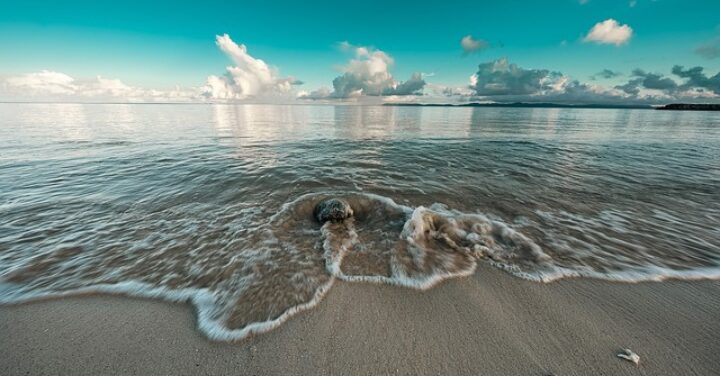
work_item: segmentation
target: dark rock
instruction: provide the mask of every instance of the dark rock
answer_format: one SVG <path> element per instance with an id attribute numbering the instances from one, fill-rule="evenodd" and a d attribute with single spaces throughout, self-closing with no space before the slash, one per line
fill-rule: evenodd
<path id="1" fill-rule="evenodd" d="M 313 213 L 318 222 L 323 223 L 328 221 L 335 222 L 340 222 L 352 216 L 353 214 L 353 210 L 347 201 L 335 198 L 330 198 L 321 201 L 316 205 Z"/>

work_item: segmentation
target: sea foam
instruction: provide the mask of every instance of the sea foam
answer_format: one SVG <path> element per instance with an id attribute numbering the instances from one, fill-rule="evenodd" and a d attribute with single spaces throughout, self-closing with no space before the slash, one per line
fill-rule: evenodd
<path id="1" fill-rule="evenodd" d="M 367 193 L 325 192 L 307 194 L 285 204 L 265 221 L 249 229 L 240 227 L 234 229 L 236 237 L 211 252 L 174 247 L 144 251 L 137 245 L 99 252 L 65 247 L 23 258 L 7 254 L 0 270 L 0 303 L 7 304 L 79 294 L 106 293 L 190 303 L 198 310 L 198 328 L 210 338 L 217 340 L 236 340 L 275 328 L 295 314 L 318 304 L 336 281 L 383 283 L 423 290 L 447 279 L 474 274 L 479 262 L 485 262 L 522 278 L 540 282 L 548 282 L 565 277 L 587 277 L 628 282 L 662 280 L 668 278 L 696 279 L 705 278 L 720 278 L 720 267 L 702 267 L 675 269 L 650 263 L 616 264 L 615 268 L 597 267 L 581 258 L 571 259 L 557 250 L 558 245 L 571 242 L 545 234 L 544 240 L 523 233 L 523 228 L 534 226 L 533 222 L 525 219 L 510 224 L 488 214 L 462 212 L 440 204 L 412 207 L 398 204 L 389 198 Z M 313 215 L 314 206 L 319 202 L 330 197 L 342 198 L 352 206 L 354 216 L 341 222 L 319 224 Z M 539 242 L 543 240 L 555 246 L 544 249 Z"/>

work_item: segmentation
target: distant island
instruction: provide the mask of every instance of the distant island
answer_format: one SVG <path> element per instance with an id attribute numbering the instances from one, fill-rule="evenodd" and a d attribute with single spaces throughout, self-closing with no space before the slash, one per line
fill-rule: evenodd
<path id="1" fill-rule="evenodd" d="M 412 106 L 435 107 L 497 107 L 520 108 L 575 108 L 598 109 L 653 109 L 653 107 L 649 105 L 630 105 L 608 104 L 570 104 L 548 103 L 535 103 L 525 102 L 503 103 L 482 103 L 472 102 L 474 103 L 453 104 L 431 103 L 385 103 L 382 105 L 391 106 Z"/>
<path id="2" fill-rule="evenodd" d="M 646 109 L 669 110 L 696 111 L 720 111 L 720 104 L 688 104 L 678 103 L 659 106 L 643 105 L 598 104 L 570 104 L 548 103 L 532 103 L 526 102 L 504 103 L 475 103 L 452 104 L 432 103 L 384 103 L 385 106 L 411 106 L 434 107 L 496 107 L 519 108 L 572 108 L 595 109 Z"/>
<path id="3" fill-rule="evenodd" d="M 695 111 L 720 111 L 720 104 L 690 104 L 677 103 L 673 104 L 670 104 L 659 107 L 656 108 L 659 110 L 672 110 Z"/>

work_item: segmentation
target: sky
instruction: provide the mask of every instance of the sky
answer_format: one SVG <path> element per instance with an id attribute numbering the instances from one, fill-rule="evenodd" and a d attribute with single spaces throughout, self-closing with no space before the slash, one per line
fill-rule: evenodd
<path id="1" fill-rule="evenodd" d="M 126 0 L 121 2 L 27 0 L 22 2 L 0 1 L 0 101 L 108 101 L 293 102 L 297 101 L 382 102 L 466 102 L 471 101 L 648 104 L 682 101 L 719 103 L 720 97 L 720 0 L 544 0 L 408 2 L 367 0 L 359 4 L 330 1 L 276 1 L 254 2 L 230 1 L 176 2 Z"/>

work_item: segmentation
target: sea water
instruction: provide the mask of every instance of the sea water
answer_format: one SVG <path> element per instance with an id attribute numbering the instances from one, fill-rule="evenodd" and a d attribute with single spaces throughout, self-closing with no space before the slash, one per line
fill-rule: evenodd
<path id="1" fill-rule="evenodd" d="M 614 109 L 592 109 L 273 105 L 67 104 L 0 104 L 0 304 L 83 293 L 114 293 L 192 303 L 198 311 L 199 328 L 212 339 L 231 340 L 275 327 L 296 312 L 314 306 L 337 281 L 368 281 L 424 290 L 443 280 L 472 274 L 480 262 L 542 284 L 562 278 L 595 278 L 630 282 L 650 280 L 720 278 L 720 113 Z M 350 204 L 355 216 L 341 223 L 318 223 L 312 214 L 316 204 L 325 198 L 342 198 Z"/>

